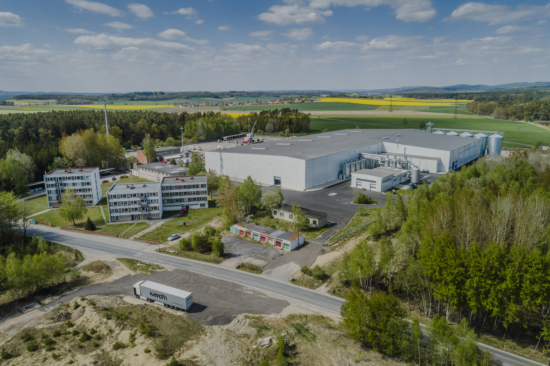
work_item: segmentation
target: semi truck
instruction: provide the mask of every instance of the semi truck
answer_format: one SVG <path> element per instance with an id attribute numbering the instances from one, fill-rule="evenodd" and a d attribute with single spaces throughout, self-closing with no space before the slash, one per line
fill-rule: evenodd
<path id="1" fill-rule="evenodd" d="M 182 311 L 188 311 L 193 304 L 193 298 L 192 293 L 179 289 L 149 281 L 141 281 L 134 284 L 134 294 L 137 298 L 162 305 L 169 308 Z"/>

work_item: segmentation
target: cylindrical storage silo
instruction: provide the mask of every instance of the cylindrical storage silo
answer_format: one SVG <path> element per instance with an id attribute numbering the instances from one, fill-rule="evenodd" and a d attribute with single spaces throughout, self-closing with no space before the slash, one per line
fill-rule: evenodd
<path id="1" fill-rule="evenodd" d="M 419 168 L 415 167 L 413 167 L 411 173 L 411 183 L 418 183 L 420 180 L 420 172 Z"/>
<path id="2" fill-rule="evenodd" d="M 458 136 L 458 134 L 456 132 L 452 131 L 449 132 L 445 134 L 448 136 Z"/>
<path id="3" fill-rule="evenodd" d="M 444 135 L 445 133 L 441 131 L 438 130 L 438 131 L 433 132 L 433 134 L 440 135 Z"/>
<path id="4" fill-rule="evenodd" d="M 459 135 L 461 137 L 465 137 L 470 138 L 474 136 L 468 132 L 464 132 Z"/>
<path id="5" fill-rule="evenodd" d="M 482 133 L 478 133 L 473 137 L 479 139 L 481 143 L 479 154 L 479 156 L 484 156 L 487 142 L 487 137 L 486 135 Z"/>
<path id="6" fill-rule="evenodd" d="M 503 138 L 503 137 L 497 134 L 494 134 L 488 137 L 488 154 L 491 155 L 495 155 L 500 156 L 502 150 Z"/>
<path id="7" fill-rule="evenodd" d="M 349 163 L 345 163 L 344 166 L 344 174 L 346 179 L 349 179 L 351 175 L 351 168 Z"/>

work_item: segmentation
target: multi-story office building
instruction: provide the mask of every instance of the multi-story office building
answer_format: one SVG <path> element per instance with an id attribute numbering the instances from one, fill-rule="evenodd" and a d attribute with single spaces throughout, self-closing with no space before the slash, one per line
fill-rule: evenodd
<path id="1" fill-rule="evenodd" d="M 108 204 L 110 217 L 110 221 L 129 221 L 151 219 L 161 219 L 163 210 L 161 195 L 161 184 L 158 182 L 149 182 L 147 183 L 121 184 L 114 184 L 107 192 Z"/>
<path id="2" fill-rule="evenodd" d="M 94 168 L 68 169 L 56 169 L 49 172 L 44 175 L 44 179 L 47 196 L 48 204 L 50 208 L 60 208 L 62 201 L 62 196 L 67 190 L 72 189 L 76 196 L 82 196 L 86 206 L 96 205 L 101 200 L 101 185 L 100 181 L 99 168 Z"/>
<path id="3" fill-rule="evenodd" d="M 198 175 L 196 176 L 164 177 L 161 183 L 162 199 L 164 210 L 169 211 L 179 210 L 185 207 L 191 209 L 208 208 L 208 202 L 207 179 L 205 175 Z"/>

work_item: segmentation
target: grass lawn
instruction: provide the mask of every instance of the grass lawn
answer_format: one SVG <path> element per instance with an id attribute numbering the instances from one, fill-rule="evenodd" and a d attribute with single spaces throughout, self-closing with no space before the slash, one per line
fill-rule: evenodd
<path id="1" fill-rule="evenodd" d="M 139 261 L 139 260 L 124 258 L 118 258 L 116 259 L 129 269 L 134 272 L 148 274 L 150 274 L 161 271 L 166 270 L 165 268 L 157 264 Z"/>
<path id="2" fill-rule="evenodd" d="M 275 218 L 274 219 L 269 211 L 261 211 L 256 213 L 254 217 L 254 222 L 266 226 L 289 232 L 294 232 L 291 222 L 286 221 Z M 300 231 L 300 235 L 303 235 L 306 240 L 310 241 L 314 239 L 320 235 L 327 230 L 328 230 L 329 226 L 327 226 L 320 228 L 313 228 L 311 227 L 304 230 Z"/>
<path id="3" fill-rule="evenodd" d="M 177 246 L 175 245 L 173 246 L 159 249 L 161 253 L 172 255 L 184 258 L 206 262 L 214 264 L 219 264 L 225 260 L 225 258 L 219 257 L 211 252 L 202 253 L 194 251 L 178 251 Z"/>
<path id="4" fill-rule="evenodd" d="M 48 209 L 47 196 L 42 197 L 31 200 L 20 202 L 18 204 L 18 208 L 21 210 L 25 210 L 27 216 L 43 211 Z"/>
<path id="5" fill-rule="evenodd" d="M 146 223 L 142 222 L 140 223 L 136 223 L 134 227 L 133 227 L 121 236 L 123 238 L 129 238 L 138 233 L 148 228 L 150 226 Z"/>
<path id="6" fill-rule="evenodd" d="M 199 209 L 191 210 L 187 213 L 171 220 L 167 222 L 159 228 L 145 234 L 141 238 L 152 240 L 160 240 L 161 243 L 167 241 L 168 237 L 176 233 L 181 235 L 187 232 L 200 229 L 209 222 L 221 214 L 221 208 L 209 208 L 207 209 Z M 189 222 L 185 226 L 177 223 L 179 222 Z"/>
<path id="7" fill-rule="evenodd" d="M 342 103 L 320 102 L 304 102 L 306 103 L 292 104 L 287 104 L 247 106 L 223 107 L 224 110 L 245 111 L 257 111 L 270 110 L 288 108 L 292 110 L 307 111 L 346 111 L 375 110 L 380 106 L 352 103 Z"/>
<path id="8" fill-rule="evenodd" d="M 409 122 L 406 128 L 415 128 L 421 120 L 428 122 L 433 122 L 435 128 L 447 128 L 501 131 L 505 132 L 504 141 L 534 144 L 538 141 L 542 141 L 546 144 L 550 144 L 550 129 L 546 129 L 538 126 L 522 122 L 499 120 L 486 117 L 465 117 L 461 116 L 457 119 L 441 116 L 409 117 L 404 116 L 398 117 L 390 117 L 378 116 L 368 117 L 340 116 L 337 115 L 324 118 L 312 118 L 310 128 L 310 133 L 319 133 L 326 129 L 330 131 L 345 129 L 378 129 L 405 128 L 403 124 L 403 119 L 406 118 Z M 504 143 L 505 146 L 511 146 L 520 147 L 517 145 Z"/>
<path id="9" fill-rule="evenodd" d="M 384 192 L 385 193 L 390 195 L 394 195 L 393 194 L 392 190 L 395 189 L 396 193 L 396 195 L 403 195 L 408 193 L 408 190 L 401 189 L 397 188 L 393 188 L 389 190 Z"/>
<path id="10" fill-rule="evenodd" d="M 37 220 L 49 222 L 55 227 L 69 227 L 73 226 L 72 220 L 69 222 L 59 216 L 59 212 L 57 209 L 32 217 Z M 104 220 L 99 207 L 87 207 L 87 212 L 81 220 L 76 220 L 76 225 L 82 227 L 86 221 L 88 216 L 96 224 L 103 224 Z"/>
<path id="11" fill-rule="evenodd" d="M 368 221 L 371 217 L 378 215 L 376 214 L 382 209 L 380 208 L 370 208 L 362 206 L 361 206 L 357 208 L 357 213 L 348 224 L 344 230 L 347 229 L 351 228 L 360 224 L 364 221 Z"/>
<path id="12" fill-rule="evenodd" d="M 262 268 L 250 264 L 244 263 L 240 263 L 236 268 L 236 269 L 247 272 L 255 274 L 262 274 L 263 272 Z"/>
<path id="13" fill-rule="evenodd" d="M 128 223 L 124 223 L 126 224 L 119 224 L 108 225 L 106 224 L 102 225 L 98 225 L 97 224 L 95 233 L 96 232 L 97 232 L 120 235 L 123 232 L 132 226 L 134 224 Z"/>

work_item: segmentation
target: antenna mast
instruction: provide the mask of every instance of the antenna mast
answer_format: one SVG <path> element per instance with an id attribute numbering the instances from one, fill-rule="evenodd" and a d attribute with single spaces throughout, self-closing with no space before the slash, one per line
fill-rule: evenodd
<path id="1" fill-rule="evenodd" d="M 109 135 L 109 129 L 107 113 L 106 106 L 106 97 L 104 97 L 103 100 L 105 116 L 106 132 L 107 138 Z"/>

